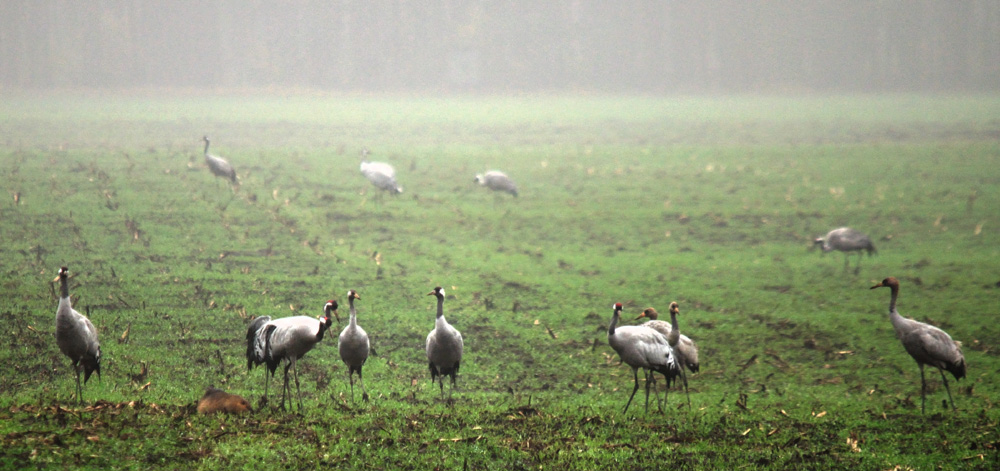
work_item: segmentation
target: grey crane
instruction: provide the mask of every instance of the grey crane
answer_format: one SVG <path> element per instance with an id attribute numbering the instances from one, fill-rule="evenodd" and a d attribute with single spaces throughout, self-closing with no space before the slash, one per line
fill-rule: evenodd
<path id="1" fill-rule="evenodd" d="M 494 191 L 506 192 L 517 198 L 518 192 L 516 184 L 503 172 L 494 170 L 490 170 L 482 174 L 477 174 L 475 178 L 475 182 Z"/>
<path id="2" fill-rule="evenodd" d="M 361 173 L 376 187 L 394 194 L 399 194 L 404 191 L 397 183 L 395 169 L 390 165 L 386 163 L 369 161 L 368 156 L 371 152 L 365 147 L 361 151 L 362 160 L 360 166 Z"/>
<path id="3" fill-rule="evenodd" d="M 664 375 L 668 388 L 680 373 L 680 366 L 665 336 L 653 329 L 642 326 L 617 326 L 623 308 L 621 303 L 615 303 L 613 307 L 613 315 L 608 330 L 608 343 L 619 355 L 622 361 L 632 368 L 634 379 L 634 388 L 622 414 L 626 414 L 629 407 L 639 386 L 637 373 L 640 368 L 651 371 L 650 375 L 658 372 Z M 647 375 L 646 391 L 646 410 L 648 411 L 649 390 L 652 382 Z"/>
<path id="4" fill-rule="evenodd" d="M 247 349 L 248 371 L 254 366 L 264 364 L 267 369 L 265 373 L 265 394 L 262 402 L 267 403 L 267 395 L 269 378 L 268 373 L 273 376 L 279 363 L 285 362 L 281 409 L 284 410 L 286 392 L 290 394 L 289 369 L 292 370 L 297 392 L 300 411 L 302 407 L 301 394 L 295 361 L 302 357 L 323 339 L 325 333 L 333 322 L 330 316 L 332 313 L 339 320 L 336 310 L 338 306 L 337 301 L 331 300 L 324 305 L 324 314 L 318 319 L 308 316 L 293 316 L 273 320 L 268 316 L 259 317 L 250 324 L 247 334 Z"/>
<path id="5" fill-rule="evenodd" d="M 658 314 L 656 310 L 651 307 L 644 310 L 636 319 L 646 318 L 650 319 L 642 325 L 656 330 L 667 337 L 668 342 L 676 355 L 680 365 L 685 366 L 693 373 L 697 373 L 700 368 L 698 349 L 696 343 L 687 336 L 680 333 L 677 318 L 679 311 L 679 306 L 677 302 L 671 302 L 669 308 L 671 319 L 669 324 L 663 321 L 657 320 Z M 686 375 L 682 367 L 681 372 L 681 378 L 687 397 L 690 409 L 690 399 Z"/>
<path id="6" fill-rule="evenodd" d="M 434 329 L 428 335 L 426 341 L 426 354 L 433 383 L 436 378 L 440 384 L 442 399 L 443 397 L 443 381 L 445 376 L 450 376 L 452 385 L 449 394 L 449 403 L 456 383 L 456 377 L 460 366 L 464 345 L 461 333 L 449 324 L 444 317 L 443 306 L 445 295 L 444 289 L 438 286 L 426 295 L 435 295 L 437 299 L 437 311 Z"/>
<path id="7" fill-rule="evenodd" d="M 210 141 L 206 135 L 202 138 L 205 143 L 204 153 L 205 161 L 212 173 L 217 176 L 228 178 L 234 185 L 238 182 L 235 170 L 229 162 L 219 156 L 211 154 L 209 152 Z"/>
<path id="8" fill-rule="evenodd" d="M 76 380 L 76 392 L 78 401 L 82 404 L 82 386 L 80 382 L 80 371 L 84 371 L 84 385 L 95 371 L 100 378 L 100 365 L 101 353 L 97 330 L 88 318 L 73 309 L 70 298 L 68 284 L 68 267 L 61 267 L 56 278 L 60 283 L 60 298 L 56 314 L 56 325 L 55 336 L 59 350 L 71 360 Z"/>
<path id="9" fill-rule="evenodd" d="M 362 368 L 369 355 L 370 349 L 369 337 L 363 328 L 357 324 L 357 314 L 354 301 L 362 299 L 355 290 L 349 290 L 347 296 L 350 308 L 350 316 L 349 323 L 339 335 L 338 350 L 342 360 L 348 368 L 349 381 L 351 386 L 352 401 L 354 397 L 353 388 L 353 373 L 357 372 L 363 395 L 363 400 L 368 402 L 368 396 L 363 381 Z"/>
<path id="10" fill-rule="evenodd" d="M 925 411 L 926 386 L 924 372 L 924 366 L 929 365 L 938 369 L 944 383 L 952 408 L 956 410 L 944 371 L 950 372 L 958 380 L 966 376 L 966 365 L 960 343 L 952 339 L 949 334 L 934 326 L 902 317 L 896 309 L 896 303 L 899 291 L 899 281 L 894 277 L 889 277 L 870 288 L 889 287 L 891 291 L 889 310 L 889 317 L 899 339 L 908 353 L 919 365 L 921 376 L 921 412 Z"/>
<path id="11" fill-rule="evenodd" d="M 844 271 L 846 271 L 849 265 L 849 254 L 852 252 L 857 252 L 858 258 L 855 270 L 856 275 L 860 269 L 860 261 L 862 257 L 862 249 L 870 256 L 877 251 L 869 237 L 857 230 L 847 227 L 841 227 L 830 231 L 823 237 L 814 239 L 814 247 L 817 246 L 821 247 L 824 253 L 835 250 L 843 252 L 845 257 Z"/>

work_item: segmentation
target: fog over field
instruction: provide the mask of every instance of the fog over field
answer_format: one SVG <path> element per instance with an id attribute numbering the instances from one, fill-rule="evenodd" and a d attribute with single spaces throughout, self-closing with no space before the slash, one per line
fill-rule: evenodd
<path id="1" fill-rule="evenodd" d="M 831 0 L 750 2 L 737 0 L 612 2 L 579 0 L 435 1 L 338 1 L 250 2 L 235 0 L 180 2 L 163 0 L 81 2 L 4 0 L 0 24 L 0 83 L 3 88 L 167 88 L 228 89 L 274 87 L 373 92 L 601 92 L 682 93 L 695 92 L 996 91 L 1000 83 L 1000 3 L 989 1 L 902 0 L 849 2 Z"/>

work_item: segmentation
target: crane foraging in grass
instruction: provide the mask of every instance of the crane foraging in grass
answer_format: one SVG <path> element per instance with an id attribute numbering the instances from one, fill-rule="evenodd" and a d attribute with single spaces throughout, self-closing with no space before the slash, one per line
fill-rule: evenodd
<path id="1" fill-rule="evenodd" d="M 640 325 L 656 330 L 667 337 L 668 343 L 673 350 L 681 367 L 680 374 L 690 409 L 690 399 L 684 366 L 693 373 L 697 373 L 700 368 L 697 344 L 687 336 L 680 333 L 677 317 L 679 313 L 679 306 L 677 302 L 671 302 L 669 308 L 671 319 L 670 323 L 658 320 L 658 312 L 651 307 L 644 310 L 636 319 L 646 318 L 650 320 Z"/>
<path id="2" fill-rule="evenodd" d="M 302 407 L 300 384 L 297 376 L 296 361 L 302 357 L 323 339 L 325 333 L 334 322 L 329 315 L 333 314 L 339 321 L 337 313 L 338 301 L 330 300 L 324 306 L 324 314 L 318 319 L 308 316 L 293 316 L 273 320 L 268 316 L 260 317 L 251 322 L 246 335 L 248 371 L 255 365 L 265 364 L 265 393 L 263 401 L 266 405 L 269 379 L 268 372 L 272 377 L 279 363 L 285 362 L 281 409 L 284 410 L 286 392 L 290 394 L 289 369 L 291 369 L 295 381 L 300 411 Z"/>
<path id="3" fill-rule="evenodd" d="M 492 170 L 481 174 L 477 174 L 475 178 L 475 182 L 494 191 L 505 192 L 517 197 L 518 193 L 517 187 L 513 180 L 501 171 Z"/>
<path id="4" fill-rule="evenodd" d="M 938 369 L 944 383 L 952 409 L 956 410 L 944 371 L 950 372 L 958 381 L 966 375 L 966 365 L 960 343 L 952 339 L 949 334 L 934 326 L 902 317 L 896 309 L 896 304 L 899 291 L 899 281 L 894 277 L 889 277 L 870 288 L 890 287 L 891 295 L 889 307 L 889 317 L 899 339 L 908 353 L 919 365 L 921 376 L 921 412 L 925 411 L 926 384 L 923 366 L 928 365 Z"/>
<path id="5" fill-rule="evenodd" d="M 97 330 L 89 319 L 72 308 L 68 285 L 68 267 L 61 267 L 54 281 L 60 281 L 60 297 L 56 315 L 56 325 L 55 336 L 59 350 L 71 360 L 76 380 L 76 391 L 78 402 L 82 404 L 82 386 L 80 382 L 80 372 L 84 371 L 84 385 L 95 371 L 100 378 L 100 367 L 101 353 Z"/>
<path id="6" fill-rule="evenodd" d="M 369 338 L 365 330 L 357 324 L 357 314 L 354 301 L 361 298 L 355 290 L 349 290 L 347 295 L 350 308 L 350 316 L 349 323 L 342 331 L 339 336 L 338 349 L 341 358 L 347 367 L 353 401 L 353 373 L 357 372 L 363 395 L 363 400 L 368 402 L 368 395 L 363 384 L 362 368 L 369 354 L 370 348 Z"/>
<path id="7" fill-rule="evenodd" d="M 622 303 L 615 303 L 613 307 L 613 315 L 608 330 L 607 336 L 609 345 L 618 353 L 622 361 L 632 368 L 634 379 L 634 388 L 622 414 L 626 413 L 639 387 L 637 372 L 641 368 L 648 370 L 646 386 L 646 408 L 648 412 L 648 402 L 651 383 L 650 376 L 660 373 L 665 377 L 668 389 L 677 376 L 681 374 L 680 367 L 666 337 L 653 329 L 642 326 L 618 326 L 622 309 Z"/>
<path id="8" fill-rule="evenodd" d="M 375 187 L 389 192 L 394 195 L 402 193 L 403 189 L 397 183 L 395 169 L 390 165 L 386 163 L 369 161 L 368 156 L 370 152 L 365 146 L 361 153 L 362 160 L 360 166 L 360 171 Z"/>
<path id="9" fill-rule="evenodd" d="M 816 238 L 813 242 L 813 247 L 819 246 L 824 253 L 835 250 L 843 252 L 845 257 L 844 271 L 847 271 L 849 264 L 849 254 L 857 251 L 858 259 L 854 273 L 857 274 L 860 269 L 860 261 L 862 257 L 862 250 L 867 251 L 868 256 L 872 256 L 877 251 L 869 237 L 857 230 L 847 227 L 842 227 L 829 231 L 825 237 Z"/>
<path id="10" fill-rule="evenodd" d="M 444 289 L 440 286 L 434 288 L 427 296 L 434 295 L 437 299 L 437 309 L 435 327 L 428 335 L 426 341 L 426 354 L 433 383 L 436 378 L 440 384 L 442 399 L 443 397 L 443 381 L 445 376 L 451 376 L 451 388 L 449 392 L 449 403 L 456 383 L 456 377 L 460 366 L 464 345 L 461 333 L 449 324 L 444 317 L 443 306 L 445 295 Z"/>
<path id="11" fill-rule="evenodd" d="M 205 142 L 204 153 L 205 161 L 212 173 L 217 176 L 227 178 L 234 184 L 238 183 L 236 172 L 231 164 L 221 157 L 209 153 L 210 139 L 205 135 L 202 140 Z"/>

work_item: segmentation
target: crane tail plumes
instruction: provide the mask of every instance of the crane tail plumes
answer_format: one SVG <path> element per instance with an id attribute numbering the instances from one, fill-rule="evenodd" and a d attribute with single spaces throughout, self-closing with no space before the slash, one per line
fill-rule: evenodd
<path id="1" fill-rule="evenodd" d="M 262 327 L 272 319 L 268 316 L 262 316 L 254 319 L 249 325 L 246 336 L 247 346 L 246 354 L 248 371 L 251 371 L 253 366 L 263 364 L 266 358 L 263 340 L 260 335 Z"/>

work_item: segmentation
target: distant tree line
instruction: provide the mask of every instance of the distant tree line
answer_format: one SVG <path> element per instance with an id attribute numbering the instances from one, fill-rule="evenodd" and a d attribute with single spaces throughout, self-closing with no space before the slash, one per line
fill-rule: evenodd
<path id="1" fill-rule="evenodd" d="M 995 91 L 1000 87 L 1000 0 L 765 0 L 644 1 L 566 0 L 307 0 L 285 1 L 243 0 L 4 0 L 0 11 L 0 86 L 5 89 L 179 87 L 197 89 L 296 87 L 356 91 L 415 91 L 529 92 L 566 90 L 650 93 L 756 91 Z"/>

